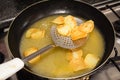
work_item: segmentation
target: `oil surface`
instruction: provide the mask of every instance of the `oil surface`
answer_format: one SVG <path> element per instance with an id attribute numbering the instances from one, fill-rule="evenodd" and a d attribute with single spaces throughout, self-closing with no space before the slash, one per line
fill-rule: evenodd
<path id="1" fill-rule="evenodd" d="M 69 50 L 58 47 L 54 48 L 42 54 L 40 60 L 33 64 L 28 64 L 28 65 L 31 70 L 39 75 L 51 77 L 63 77 L 61 78 L 67 77 L 74 76 L 78 75 L 83 74 L 91 70 L 92 69 L 86 69 L 75 72 L 73 71 L 69 65 L 69 63 L 66 59 L 66 52 L 67 54 Z M 56 16 L 52 16 L 44 18 L 38 21 L 32 25 L 31 24 L 30 28 L 32 27 L 41 29 L 45 29 L 45 37 L 39 40 L 40 39 L 29 39 L 25 38 L 25 34 L 24 33 L 22 38 L 20 47 L 21 55 L 23 58 L 23 54 L 25 50 L 31 47 L 37 47 L 38 49 L 42 48 L 47 45 L 52 44 L 54 44 L 50 36 L 50 29 L 53 24 L 53 23 L 50 22 L 58 16 L 57 14 Z M 93 54 L 97 56 L 101 59 L 103 55 L 104 51 L 104 42 L 103 38 L 101 34 L 97 28 L 94 28 L 93 32 L 91 33 L 90 34 L 88 40 L 85 44 L 84 46 L 80 47 L 80 49 L 82 49 L 84 53 L 83 56 L 84 57 L 89 53 Z"/>

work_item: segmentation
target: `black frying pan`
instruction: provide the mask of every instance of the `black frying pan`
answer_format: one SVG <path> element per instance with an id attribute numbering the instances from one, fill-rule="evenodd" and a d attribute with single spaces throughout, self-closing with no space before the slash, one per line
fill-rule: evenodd
<path id="1" fill-rule="evenodd" d="M 8 35 L 8 46 L 10 50 L 14 57 L 20 57 L 20 51 L 19 49 L 21 37 L 25 30 L 32 24 L 40 19 L 51 15 L 60 14 L 70 14 L 74 16 L 86 18 L 84 19 L 92 19 L 95 23 L 96 26 L 102 34 L 104 38 L 105 44 L 105 51 L 102 59 L 100 63 L 96 68 L 89 72 L 82 75 L 77 76 L 68 78 L 67 79 L 82 77 L 89 74 L 91 75 L 92 73 L 97 71 L 98 69 L 104 65 L 109 57 L 114 46 L 115 38 L 114 31 L 112 26 L 108 19 L 99 11 L 91 6 L 85 3 L 76 1 L 68 0 L 51 0 L 49 1 L 45 1 L 36 3 L 30 6 L 21 12 L 15 19 L 10 26 L 10 29 Z M 33 74 L 37 75 L 37 74 L 31 71 L 25 66 L 25 69 Z M 41 76 L 44 77 L 49 78 L 51 77 Z M 53 79 L 58 79 L 56 78 L 55 78 Z M 63 78 L 61 79 L 66 79 L 64 78 Z"/>

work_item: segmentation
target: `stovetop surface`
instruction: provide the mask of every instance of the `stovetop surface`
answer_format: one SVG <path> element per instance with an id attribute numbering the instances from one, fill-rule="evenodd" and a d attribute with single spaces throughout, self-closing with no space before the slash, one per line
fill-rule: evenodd
<path id="1" fill-rule="evenodd" d="M 13 18 L 13 20 L 15 16 L 23 9 L 29 5 L 35 2 L 39 1 L 41 0 L 0 0 L 0 22 L 2 22 Z M 92 76 L 91 75 L 90 80 L 120 80 L 120 73 L 112 63 L 108 64 L 105 65 L 105 66 Z M 40 78 L 30 74 L 23 69 L 22 70 L 18 72 L 18 73 L 14 75 L 10 78 L 7 80 L 24 80 L 22 79 L 27 80 L 47 80 L 44 78 Z M 5 37 L 6 33 L 4 33 L 4 35 L 3 33 L 1 37 L 0 35 L 0 51 L 4 53 L 5 55 L 5 61 L 9 60 L 10 58 L 6 49 L 4 37 Z M 117 20 L 119 19 L 115 16 L 116 15 L 110 13 L 110 11 L 106 11 L 110 9 L 105 10 L 107 9 L 103 10 L 102 11 L 111 22 L 113 22 Z M 103 1 L 115 1 L 113 0 L 81 0 L 84 1 L 92 5 L 94 5 L 96 3 Z M 115 47 L 117 48 L 119 54 L 118 54 L 120 57 L 120 40 L 118 36 L 116 39 Z M 113 49 L 111 57 L 113 57 L 115 54 L 114 50 Z M 120 9 L 119 11 L 117 7 L 116 11 L 120 16 Z M 120 61 L 118 62 L 117 62 L 120 67 Z M 98 5 L 96 8 L 99 7 Z M 76 0 L 78 1 L 80 0 Z M 1 29 L 1 25 L 0 27 Z M 113 16 L 110 16 L 111 15 Z"/>
<path id="2" fill-rule="evenodd" d="M 0 21 L 12 18 L 16 16 L 20 11 L 29 5 L 35 2 L 40 1 L 41 0 L 0 0 Z"/>
<path id="3" fill-rule="evenodd" d="M 26 7 L 31 4 L 39 1 L 44 1 L 42 0 L 0 0 L 0 21 L 12 18 L 16 16 L 20 11 Z M 90 4 L 92 4 L 102 1 L 108 1 L 106 0 L 76 0 L 78 1 L 82 1 L 86 2 Z"/>

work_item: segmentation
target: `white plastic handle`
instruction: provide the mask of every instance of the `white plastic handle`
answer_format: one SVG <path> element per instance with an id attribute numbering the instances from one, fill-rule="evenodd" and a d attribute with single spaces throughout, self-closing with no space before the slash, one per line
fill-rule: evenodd
<path id="1" fill-rule="evenodd" d="M 24 67 L 24 63 L 21 59 L 17 58 L 15 58 L 11 60 L 2 64 L 0 64 L 0 80 L 5 80 L 11 76 Z"/>

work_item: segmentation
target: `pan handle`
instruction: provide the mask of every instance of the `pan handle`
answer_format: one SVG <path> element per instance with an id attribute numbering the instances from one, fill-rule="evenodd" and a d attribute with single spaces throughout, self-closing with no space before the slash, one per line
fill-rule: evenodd
<path id="1" fill-rule="evenodd" d="M 24 67 L 24 63 L 21 59 L 17 58 L 15 58 L 11 60 L 2 64 L 0 64 L 0 80 L 5 80 L 20 70 Z"/>

